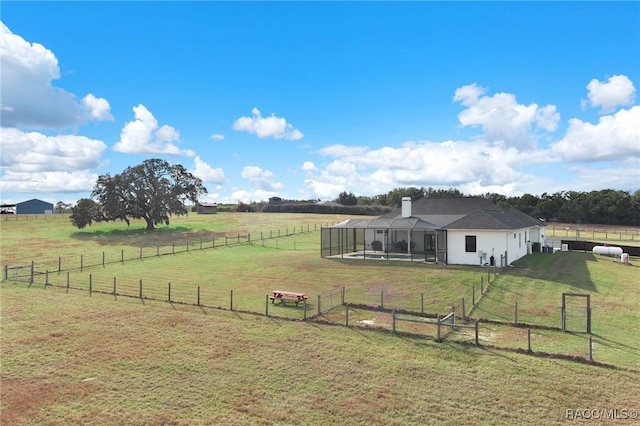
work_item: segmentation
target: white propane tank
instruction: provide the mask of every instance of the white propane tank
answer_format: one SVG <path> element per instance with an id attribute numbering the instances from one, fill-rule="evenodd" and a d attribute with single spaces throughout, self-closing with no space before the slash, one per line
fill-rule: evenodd
<path id="1" fill-rule="evenodd" d="M 622 255 L 623 251 L 623 249 L 619 247 L 609 246 L 594 246 L 592 250 L 593 253 L 601 255 L 610 256 L 618 256 Z"/>

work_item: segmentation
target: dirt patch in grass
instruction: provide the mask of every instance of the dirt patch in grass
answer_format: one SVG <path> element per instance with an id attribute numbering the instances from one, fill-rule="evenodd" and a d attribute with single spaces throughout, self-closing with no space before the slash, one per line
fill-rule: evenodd
<path id="1" fill-rule="evenodd" d="M 32 378 L 26 379 L 9 377 L 4 374 L 1 378 L 2 384 L 2 423 L 6 425 L 17 424 L 26 418 L 31 418 L 39 411 L 45 410 L 49 406 L 61 403 L 67 403 L 87 396 L 96 390 L 96 386 L 88 381 L 81 381 L 73 383 L 66 383 L 59 380 L 52 382 L 47 378 Z"/>

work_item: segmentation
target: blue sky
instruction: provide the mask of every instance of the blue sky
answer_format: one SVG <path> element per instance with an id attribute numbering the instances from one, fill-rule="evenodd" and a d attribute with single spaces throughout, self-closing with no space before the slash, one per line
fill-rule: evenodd
<path id="1" fill-rule="evenodd" d="M 89 196 L 98 175 L 118 173 L 151 157 L 181 164 L 202 179 L 209 192 L 203 202 L 261 201 L 273 196 L 298 199 L 332 199 L 345 190 L 360 195 L 377 195 L 402 186 L 456 188 L 469 195 L 490 192 L 512 195 L 552 193 L 565 190 L 588 191 L 608 188 L 632 191 L 640 189 L 640 107 L 636 90 L 640 82 L 640 2 L 575 2 L 303 2 L 6 2 L 1 3 L 1 150 L 0 186 L 2 203 L 20 202 L 31 198 L 72 203 Z"/>

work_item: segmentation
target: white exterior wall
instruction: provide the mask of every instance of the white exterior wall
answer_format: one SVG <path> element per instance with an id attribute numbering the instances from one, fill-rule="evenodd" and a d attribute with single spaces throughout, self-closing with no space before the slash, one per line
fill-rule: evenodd
<path id="1" fill-rule="evenodd" d="M 500 231 L 490 231 L 484 230 L 480 231 L 468 230 L 448 230 L 447 260 L 449 264 L 479 265 L 490 262 L 490 258 L 493 254 L 495 260 L 495 264 L 500 266 L 501 255 L 507 254 L 507 262 L 509 264 L 525 256 L 531 252 L 531 242 L 538 242 L 541 234 L 538 228 L 533 227 L 518 230 Z M 469 253 L 465 252 L 465 237 L 468 236 L 476 236 L 476 252 Z M 479 254 L 480 251 L 485 252 L 486 256 L 481 262 Z"/>
<path id="2" fill-rule="evenodd" d="M 540 243 L 542 247 L 543 246 L 545 245 L 546 241 L 546 227 L 542 226 L 543 227 L 534 227 L 530 228 L 530 237 L 531 243 Z"/>

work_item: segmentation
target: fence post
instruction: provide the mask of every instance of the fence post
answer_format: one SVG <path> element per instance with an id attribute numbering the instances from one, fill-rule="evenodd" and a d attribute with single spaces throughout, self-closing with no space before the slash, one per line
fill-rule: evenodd
<path id="1" fill-rule="evenodd" d="M 116 289 L 116 277 L 114 277 L 113 280 L 113 294 L 115 298 L 117 294 Z"/>
<path id="2" fill-rule="evenodd" d="M 479 323 L 476 319 L 474 326 L 475 330 L 475 343 L 478 347 L 479 345 Z"/>
<path id="3" fill-rule="evenodd" d="M 49 271 L 47 269 L 45 272 L 45 289 L 49 284 L 49 278 L 48 280 L 49 275 Z"/>
<path id="4" fill-rule="evenodd" d="M 384 290 L 381 290 L 380 295 L 380 306 L 383 310 L 384 308 Z"/>
<path id="5" fill-rule="evenodd" d="M 318 295 L 317 298 L 317 311 L 318 315 L 321 315 L 321 295 Z"/>
<path id="6" fill-rule="evenodd" d="M 481 285 L 480 283 L 481 289 L 481 295 L 484 295 L 484 289 L 483 280 L 484 282 L 483 278 L 485 277 L 481 276 Z"/>
<path id="7" fill-rule="evenodd" d="M 8 278 L 8 265 L 5 265 L 4 270 L 4 279 L 7 280 Z M 58 273 L 60 270 L 59 268 L 59 270 Z"/>
<path id="8" fill-rule="evenodd" d="M 233 311 L 233 289 L 231 289 L 230 292 L 230 310 Z"/>
<path id="9" fill-rule="evenodd" d="M 341 295 L 341 302 L 344 306 L 345 302 L 345 299 L 346 287 L 343 286 L 342 288 Z"/>
<path id="10" fill-rule="evenodd" d="M 142 245 L 139 249 L 139 259 L 142 259 Z"/>
<path id="11" fill-rule="evenodd" d="M 160 257 L 158 256 L 160 255 L 159 253 L 159 244 L 157 245 L 156 256 Z"/>
<path id="12" fill-rule="evenodd" d="M 566 331 L 566 316 L 564 307 L 561 307 L 561 325 L 562 331 Z"/>
<path id="13" fill-rule="evenodd" d="M 437 342 L 441 342 L 441 318 L 439 315 L 437 318 L 437 329 L 436 340 Z"/>
<path id="14" fill-rule="evenodd" d="M 424 314 L 424 293 L 421 293 L 421 314 Z"/>
<path id="15" fill-rule="evenodd" d="M 58 273 L 62 272 L 61 271 L 61 257 L 59 257 L 58 262 Z"/>
<path id="16" fill-rule="evenodd" d="M 589 336 L 588 341 L 588 357 L 590 362 L 594 361 L 593 360 L 593 345 L 592 338 L 593 337 Z"/>
<path id="17" fill-rule="evenodd" d="M 466 317 L 465 300 L 466 299 L 462 298 L 462 318 L 465 319 Z"/>
<path id="18" fill-rule="evenodd" d="M 345 326 L 349 327 L 349 307 L 346 303 L 345 306 Z"/>
<path id="19" fill-rule="evenodd" d="M 514 313 L 514 322 L 516 326 L 518 323 L 518 304 L 516 300 L 515 304 Z"/>
<path id="20" fill-rule="evenodd" d="M 186 251 L 189 252 L 189 242 L 190 241 L 186 240 Z"/>
<path id="21" fill-rule="evenodd" d="M 142 279 L 140 279 L 139 282 L 139 298 L 142 299 L 143 299 L 143 288 Z"/>
<path id="22" fill-rule="evenodd" d="M 197 306 L 200 306 L 200 286 L 198 286 L 197 289 Z"/>
<path id="23" fill-rule="evenodd" d="M 172 254 L 175 254 L 175 242 L 172 242 Z"/>
<path id="24" fill-rule="evenodd" d="M 92 294 L 92 274 L 89 274 L 89 295 L 91 298 Z"/>
<path id="25" fill-rule="evenodd" d="M 265 316 L 269 317 L 269 296 L 270 295 L 266 294 L 265 301 Z"/>
<path id="26" fill-rule="evenodd" d="M 303 320 L 306 320 L 307 318 L 307 303 L 306 298 L 303 302 Z"/>
<path id="27" fill-rule="evenodd" d="M 473 286 L 472 289 L 472 307 L 475 307 L 476 302 L 475 299 L 475 286 Z"/>
<path id="28" fill-rule="evenodd" d="M 171 284 L 169 281 L 168 286 L 168 302 L 171 303 Z"/>
<path id="29" fill-rule="evenodd" d="M 392 312 L 392 331 L 395 335 L 396 331 L 396 314 L 394 309 Z"/>
<path id="30" fill-rule="evenodd" d="M 102 265 L 104 269 L 105 266 L 105 253 L 103 250 L 102 255 Z"/>
<path id="31" fill-rule="evenodd" d="M 70 274 L 71 273 L 67 272 L 66 289 L 67 294 L 69 292 L 70 284 Z"/>
<path id="32" fill-rule="evenodd" d="M 34 265 L 35 265 L 34 261 L 31 262 L 30 277 L 30 285 L 32 285 L 34 281 Z"/>
<path id="33" fill-rule="evenodd" d="M 81 253 L 80 258 L 80 272 L 84 271 L 83 270 L 83 256 Z"/>
<path id="34" fill-rule="evenodd" d="M 528 332 L 527 334 L 528 348 L 528 352 L 532 352 L 531 347 L 531 329 L 528 329 L 527 332 Z"/>

